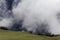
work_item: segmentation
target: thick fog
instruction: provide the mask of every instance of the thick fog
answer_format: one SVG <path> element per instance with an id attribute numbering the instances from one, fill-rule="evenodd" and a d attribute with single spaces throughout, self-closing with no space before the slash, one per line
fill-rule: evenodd
<path id="1" fill-rule="evenodd" d="M 32 32 L 34 34 L 49 34 L 54 35 L 52 34 L 56 35 L 60 35 L 60 0 L 0 0 L 0 18 L 1 22 L 0 20 L 0 26 L 2 26 L 6 27 L 11 30 L 15 30 L 22 31 Z M 3 5 L 2 6 L 2 4 L 3 4 Z"/>

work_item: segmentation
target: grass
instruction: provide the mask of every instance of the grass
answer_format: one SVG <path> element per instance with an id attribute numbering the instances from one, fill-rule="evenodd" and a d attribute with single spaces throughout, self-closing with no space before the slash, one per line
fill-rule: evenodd
<path id="1" fill-rule="evenodd" d="M 0 40 L 60 40 L 60 36 L 52 37 L 47 36 L 43 35 L 35 35 L 25 32 L 21 32 L 19 31 L 15 32 L 17 31 L 12 31 L 0 30 Z"/>

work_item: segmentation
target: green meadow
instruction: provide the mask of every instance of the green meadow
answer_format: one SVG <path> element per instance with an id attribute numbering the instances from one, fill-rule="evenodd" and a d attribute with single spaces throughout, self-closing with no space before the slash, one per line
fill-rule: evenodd
<path id="1" fill-rule="evenodd" d="M 36 35 L 25 32 L 15 31 L 10 31 L 4 30 L 0 30 L 0 40 L 60 40 L 60 36 L 56 36 L 52 37 L 44 35 Z"/>

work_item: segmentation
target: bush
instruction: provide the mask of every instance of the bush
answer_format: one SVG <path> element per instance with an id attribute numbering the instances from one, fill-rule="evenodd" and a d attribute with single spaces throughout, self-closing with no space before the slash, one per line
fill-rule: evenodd
<path id="1" fill-rule="evenodd" d="M 7 30 L 9 29 L 5 27 L 3 27 L 1 26 L 0 29 Z"/>

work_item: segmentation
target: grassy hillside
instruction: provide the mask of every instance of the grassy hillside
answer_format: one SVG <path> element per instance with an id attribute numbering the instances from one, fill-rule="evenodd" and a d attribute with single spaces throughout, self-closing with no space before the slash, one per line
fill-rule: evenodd
<path id="1" fill-rule="evenodd" d="M 35 35 L 25 32 L 21 32 L 17 31 L 19 32 L 13 31 L 0 30 L 0 40 L 60 40 L 60 36 L 55 37 L 51 37 L 42 35 Z"/>

